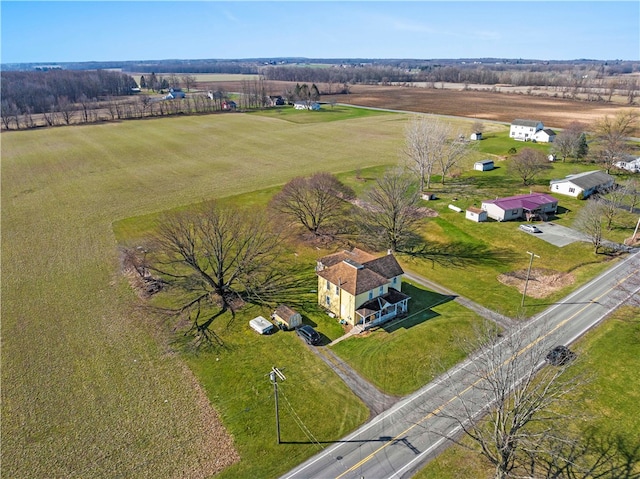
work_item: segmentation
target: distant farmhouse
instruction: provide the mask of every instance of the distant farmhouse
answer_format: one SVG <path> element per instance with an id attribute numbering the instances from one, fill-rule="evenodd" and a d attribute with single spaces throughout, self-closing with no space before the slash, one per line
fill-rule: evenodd
<path id="1" fill-rule="evenodd" d="M 552 192 L 561 194 L 577 198 L 585 199 L 595 193 L 608 190 L 614 186 L 615 182 L 614 177 L 600 170 L 596 170 L 568 176 L 564 178 L 560 179 L 551 180 L 550 184 L 550 188 Z"/>
<path id="2" fill-rule="evenodd" d="M 636 158 L 630 157 L 624 160 L 616 162 L 615 165 L 617 168 L 622 169 L 634 173 L 640 172 L 640 157 Z"/>
<path id="3" fill-rule="evenodd" d="M 528 221 L 536 219 L 546 220 L 549 215 L 557 213 L 558 200 L 552 196 L 542 193 L 532 193 L 502 198 L 497 198 L 494 200 L 488 200 L 482 201 L 481 209 L 486 212 L 488 217 L 498 221 L 506 221 L 520 219 L 524 219 Z"/>
<path id="4" fill-rule="evenodd" d="M 315 111 L 320 110 L 320 103 L 316 102 L 298 101 L 297 100 L 294 104 L 294 109 L 301 110 L 313 110 Z"/>
<path id="5" fill-rule="evenodd" d="M 185 93 L 179 88 L 171 88 L 168 94 L 163 99 L 170 100 L 178 98 L 182 99 L 186 97 Z"/>
<path id="6" fill-rule="evenodd" d="M 405 314 L 408 310 L 409 296 L 401 292 L 403 270 L 392 253 L 380 257 L 376 257 L 362 250 L 355 248 L 350 251 L 342 251 L 324 257 L 318 260 L 316 270 L 318 281 L 318 303 L 333 317 L 354 326 L 359 324 L 365 329 Z"/>
<path id="7" fill-rule="evenodd" d="M 509 137 L 518 141 L 532 141 L 544 143 L 549 143 L 554 141 L 556 135 L 554 131 L 548 128 L 545 129 L 542 122 L 536 120 L 516 119 L 511 123 Z"/>

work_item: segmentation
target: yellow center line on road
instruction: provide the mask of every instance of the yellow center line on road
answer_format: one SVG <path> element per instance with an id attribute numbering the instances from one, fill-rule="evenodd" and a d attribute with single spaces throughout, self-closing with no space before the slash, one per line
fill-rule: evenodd
<path id="1" fill-rule="evenodd" d="M 336 477 L 335 479 L 341 479 L 347 474 L 355 470 L 370 460 L 387 447 L 395 442 L 419 425 L 438 414 L 446 407 L 454 401 L 462 396 L 481 382 L 486 379 L 498 369 L 498 367 L 485 376 L 480 378 L 463 390 L 455 395 L 443 404 L 429 413 L 397 435 L 351 467 Z M 550 335 L 593 304 L 598 302 L 601 298 L 616 288 L 640 270 L 635 270 L 610 288 L 594 299 L 593 299 L 582 308 L 571 316 L 562 321 L 552 329 L 545 334 L 537 338 L 519 351 L 503 362 L 501 366 L 505 365 L 512 361 L 520 355 Z"/>

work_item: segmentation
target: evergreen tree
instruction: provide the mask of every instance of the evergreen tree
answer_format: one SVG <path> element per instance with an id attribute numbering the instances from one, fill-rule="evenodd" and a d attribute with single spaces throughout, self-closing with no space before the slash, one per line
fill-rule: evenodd
<path id="1" fill-rule="evenodd" d="M 588 155 L 589 147 L 587 141 L 585 132 L 580 135 L 576 151 L 576 158 L 580 159 L 585 157 Z"/>

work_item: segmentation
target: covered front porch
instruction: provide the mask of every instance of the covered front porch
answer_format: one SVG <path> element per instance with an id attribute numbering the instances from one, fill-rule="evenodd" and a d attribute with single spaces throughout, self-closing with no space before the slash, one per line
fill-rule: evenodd
<path id="1" fill-rule="evenodd" d="M 356 324 L 362 325 L 365 330 L 407 313 L 408 307 L 409 296 L 390 287 L 389 291 L 383 295 L 372 299 L 363 304 L 360 308 L 356 310 Z"/>

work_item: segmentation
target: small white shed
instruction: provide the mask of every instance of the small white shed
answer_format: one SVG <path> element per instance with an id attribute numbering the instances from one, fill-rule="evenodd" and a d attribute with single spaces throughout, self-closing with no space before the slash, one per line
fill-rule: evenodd
<path id="1" fill-rule="evenodd" d="M 475 207 L 469 207 L 466 211 L 465 218 L 477 222 L 484 222 L 488 220 L 487 212 L 479 208 Z"/>
<path id="2" fill-rule="evenodd" d="M 482 140 L 482 133 L 480 132 L 475 132 L 470 135 L 470 139 L 476 141 Z"/>
<path id="3" fill-rule="evenodd" d="M 494 161 L 492 160 L 481 160 L 483 161 L 478 161 L 474 163 L 474 170 L 481 171 L 488 171 L 494 169 Z"/>
<path id="4" fill-rule="evenodd" d="M 300 314 L 288 306 L 281 303 L 276 309 L 271 316 L 274 321 L 283 329 L 294 329 L 302 324 L 302 318 Z"/>
<path id="5" fill-rule="evenodd" d="M 249 323 L 251 328 L 260 334 L 268 334 L 274 331 L 274 325 L 269 321 L 265 317 L 259 316 L 250 320 Z"/>

